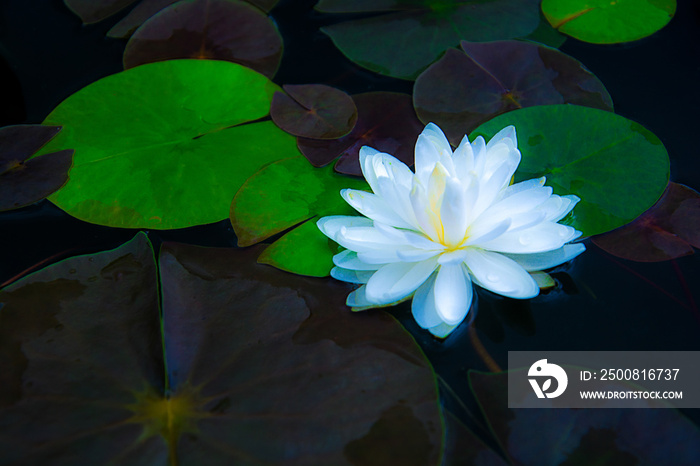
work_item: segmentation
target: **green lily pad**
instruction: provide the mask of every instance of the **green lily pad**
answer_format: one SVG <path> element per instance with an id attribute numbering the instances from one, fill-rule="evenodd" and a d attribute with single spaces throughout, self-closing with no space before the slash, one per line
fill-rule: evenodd
<path id="1" fill-rule="evenodd" d="M 244 1 L 234 0 L 184 0 L 165 8 L 143 23 L 131 37 L 124 52 L 124 67 L 128 69 L 146 63 L 177 58 L 218 59 L 239 63 L 272 78 L 279 67 L 282 56 L 282 39 L 273 21 L 257 8 Z"/>
<path id="2" fill-rule="evenodd" d="M 68 149 L 27 160 L 60 131 L 61 127 L 34 125 L 18 125 L 0 128 L 0 211 L 15 209 L 38 202 L 58 189 L 65 184 L 68 178 L 68 172 L 72 164 L 73 150 Z"/>
<path id="3" fill-rule="evenodd" d="M 671 182 L 661 199 L 649 210 L 632 222 L 618 229 L 593 238 L 593 242 L 602 249 L 613 255 L 630 260 L 645 262 L 654 262 L 668 260 L 695 253 L 693 247 L 700 247 L 700 193 L 683 185 Z"/>
<path id="4" fill-rule="evenodd" d="M 4 365 L 0 377 L 0 444 L 6 464 L 93 464 L 146 465 L 265 464 L 270 465 L 349 464 L 352 458 L 393 457 L 409 450 L 414 456 L 406 465 L 437 465 L 441 456 L 443 428 L 436 384 L 431 366 L 411 336 L 389 315 L 354 316 L 343 304 L 345 285 L 289 275 L 254 262 L 262 247 L 245 250 L 205 248 L 175 244 L 163 245 L 157 265 L 146 235 L 142 234 L 114 251 L 67 259 L 22 279 L 0 292 L 0 355 Z"/>
<path id="5" fill-rule="evenodd" d="M 586 42 L 601 44 L 607 44 L 634 41 L 650 35 L 664 27 L 672 18 L 676 9 L 676 0 L 542 0 L 542 10 L 549 23 L 560 32 Z"/>
<path id="6" fill-rule="evenodd" d="M 69 182 L 49 199 L 69 214 L 88 222 L 117 227 L 171 229 L 215 222 L 227 218 L 231 200 L 245 180 L 267 163 L 299 154 L 293 137 L 278 128 L 270 121 L 251 122 L 267 116 L 273 93 L 279 88 L 265 77 L 243 66 L 223 61 L 199 60 L 173 60 L 143 65 L 102 79 L 82 89 L 65 100 L 47 118 L 43 124 L 64 126 L 63 131 L 44 148 L 43 152 L 74 148 L 76 152 Z"/>
<path id="7" fill-rule="evenodd" d="M 343 91 L 329 86 L 317 84 L 307 85 L 283 85 L 285 93 L 279 92 L 274 95 L 270 112 L 271 117 L 278 126 L 293 135 L 307 138 L 322 139 L 336 139 L 347 135 L 354 127 L 358 117 L 357 108 L 352 98 Z"/>
<path id="8" fill-rule="evenodd" d="M 507 455 L 511 464 L 547 466 L 564 465 L 651 465 L 660 464 L 691 465 L 698 464 L 700 456 L 697 446 L 700 441 L 700 432 L 696 426 L 675 409 L 612 409 L 570 409 L 562 408 L 540 409 L 509 409 L 507 400 L 508 372 L 486 373 L 469 371 L 469 380 L 471 388 L 493 433 Z M 522 370 L 522 376 L 526 378 L 526 370 Z"/>
<path id="9" fill-rule="evenodd" d="M 181 0 L 63 0 L 67 7 L 82 19 L 84 25 L 99 22 L 114 15 L 134 4 L 137 5 L 106 34 L 110 37 L 121 38 L 127 38 L 143 23 L 158 12 Z M 248 3 L 252 4 L 268 13 L 276 4 L 278 0 L 249 0 Z"/>
<path id="10" fill-rule="evenodd" d="M 571 215 L 563 220 L 588 236 L 612 230 L 633 220 L 654 204 L 663 194 L 669 179 L 669 159 L 663 144 L 653 133 L 636 123 L 613 113 L 591 108 L 571 105 L 553 105 L 524 108 L 503 114 L 480 126 L 470 136 L 471 140 L 482 134 L 488 141 L 500 129 L 513 124 L 517 130 L 518 147 L 522 154 L 522 160 L 515 176 L 516 181 L 546 176 L 548 185 L 559 195 L 574 194 L 581 198 Z"/>
<path id="11" fill-rule="evenodd" d="M 238 239 L 239 246 L 249 246 L 301 223 L 306 222 L 274 243 L 260 260 L 288 271 L 313 276 L 327 276 L 333 266 L 331 258 L 336 251 L 329 245 L 327 238 L 315 227 L 315 218 L 326 215 L 352 215 L 357 213 L 340 197 L 340 190 L 346 188 L 371 190 L 365 181 L 335 173 L 331 167 L 313 168 L 304 157 L 296 157 L 268 165 L 247 180 L 233 199 L 230 218 Z"/>
<path id="12" fill-rule="evenodd" d="M 333 265 L 332 257 L 338 253 L 338 245 L 321 233 L 316 224 L 317 217 L 313 217 L 285 234 L 264 250 L 258 258 L 259 263 L 271 265 L 279 269 L 297 274 L 318 277 L 328 276 Z"/>
<path id="13" fill-rule="evenodd" d="M 461 42 L 462 51 L 451 49 L 439 60 L 431 65 L 416 79 L 413 96 L 416 112 L 423 123 L 433 122 L 441 128 L 453 145 L 457 146 L 463 137 L 481 124 L 500 114 L 520 108 L 541 105 L 570 103 L 612 111 L 612 101 L 603 84 L 577 60 L 552 48 L 520 41 L 497 41 L 485 43 Z"/>
<path id="14" fill-rule="evenodd" d="M 346 0 L 320 0 L 315 9 L 327 13 L 351 12 L 384 13 L 377 16 L 354 20 L 321 28 L 333 41 L 343 54 L 357 64 L 378 73 L 403 79 L 415 79 L 422 70 L 438 58 L 448 48 L 458 45 L 461 40 L 478 41 L 503 40 L 526 36 L 536 29 L 540 20 L 539 0 L 474 0 L 455 2 L 443 0 L 388 0 L 377 2 Z"/>

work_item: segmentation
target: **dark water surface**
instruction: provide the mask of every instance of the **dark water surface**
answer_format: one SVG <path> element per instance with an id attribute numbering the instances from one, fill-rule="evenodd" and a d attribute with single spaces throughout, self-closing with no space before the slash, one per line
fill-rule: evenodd
<path id="1" fill-rule="evenodd" d="M 507 300 L 479 289 L 474 323 L 483 346 L 504 369 L 508 350 L 700 350 L 700 257 L 695 255 L 668 262 L 641 264 L 614 258 L 587 241 L 588 251 L 555 274 L 562 288 L 529 301 Z M 700 104 L 700 9 L 694 1 L 681 1 L 672 23 L 652 37 L 627 45 L 599 46 L 569 40 L 560 49 L 584 63 L 604 83 L 613 98 L 616 112 L 645 126 L 663 140 L 671 158 L 671 180 L 700 190 L 698 111 Z M 122 70 L 121 57 L 125 41 L 106 38 L 105 33 L 120 17 L 87 27 L 58 0 L 1 0 L 0 5 L 0 73 L 3 78 L 0 124 L 39 123 L 62 99 L 99 78 Z M 0 215 L 0 235 L 4 246 L 0 254 L 0 284 L 46 258 L 50 263 L 72 255 L 111 249 L 133 237 L 136 231 L 95 226 L 71 218 L 46 200 L 36 205 Z M 380 90 L 411 92 L 412 83 L 379 76 L 359 68 L 344 58 L 317 28 L 334 21 L 334 16 L 312 12 L 315 1 L 284 0 L 273 12 L 285 42 L 284 62 L 274 81 L 280 84 L 325 83 L 352 93 Z M 416 337 L 442 377 L 460 397 L 470 400 L 467 373 L 471 368 L 486 370 L 463 325 L 445 342 L 438 342 L 414 323 L 407 303 L 392 311 Z M 235 237 L 228 220 L 215 224 L 179 230 L 150 232 L 152 241 L 176 241 L 209 246 L 235 246 Z M 700 425 L 700 410 L 682 411 Z M 460 413 L 453 400 L 447 395 L 446 403 Z"/>

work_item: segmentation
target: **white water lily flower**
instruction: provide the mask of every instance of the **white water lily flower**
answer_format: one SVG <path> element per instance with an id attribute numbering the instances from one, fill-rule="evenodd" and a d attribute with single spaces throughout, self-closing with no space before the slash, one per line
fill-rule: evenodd
<path id="1" fill-rule="evenodd" d="M 575 228 L 557 223 L 573 209 L 579 198 L 573 195 L 563 196 L 553 195 L 551 187 L 544 186 L 545 178 L 534 179 L 511 185 L 510 181 L 521 160 L 513 125 L 503 129 L 486 144 L 481 136 L 471 144 L 466 136 L 454 152 L 440 129 L 432 123 L 427 125 L 417 141 L 415 151 L 415 174 L 403 163 L 392 156 L 365 146 L 360 151 L 360 162 L 363 174 L 374 193 L 349 189 L 341 190 L 341 196 L 363 216 L 332 216 L 319 219 L 318 226 L 323 233 L 347 249 L 335 256 L 331 275 L 337 279 L 362 285 L 348 296 L 347 304 L 357 310 L 397 303 L 413 295 L 412 312 L 418 324 L 439 338 L 445 338 L 465 319 L 473 298 L 472 283 L 507 297 L 525 299 L 537 296 L 540 290 L 529 272 L 550 268 L 570 260 L 585 250 L 583 244 L 567 244 L 581 235 Z"/>

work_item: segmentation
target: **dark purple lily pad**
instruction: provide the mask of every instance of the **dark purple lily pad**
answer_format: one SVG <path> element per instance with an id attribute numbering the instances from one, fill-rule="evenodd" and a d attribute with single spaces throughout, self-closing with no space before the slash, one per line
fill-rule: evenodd
<path id="1" fill-rule="evenodd" d="M 343 91 L 329 86 L 317 84 L 309 85 L 284 85 L 283 88 L 286 93 L 278 92 L 274 95 L 271 106 L 270 115 L 275 124 L 285 131 L 296 136 L 317 139 L 336 139 L 346 135 L 352 130 L 357 120 L 357 109 L 351 97 Z"/>
<path id="2" fill-rule="evenodd" d="M 424 123 L 433 122 L 442 128 L 451 142 L 457 145 L 463 137 L 485 122 L 500 114 L 523 107 L 569 103 L 612 111 L 612 101 L 604 85 L 577 60 L 554 49 L 532 43 L 517 41 L 500 41 L 485 43 L 462 42 L 463 52 L 450 48 L 443 57 L 423 72 L 416 80 L 414 88 L 414 103 L 418 116 Z"/>
<path id="3" fill-rule="evenodd" d="M 404 79 L 415 79 L 418 74 L 450 47 L 457 46 L 460 40 L 481 41 L 503 40 L 527 36 L 536 29 L 540 21 L 539 0 L 472 0 L 453 2 L 442 0 L 385 0 L 376 2 L 349 0 L 320 0 L 315 9 L 329 13 L 354 12 L 380 13 L 378 15 L 324 27 L 320 30 L 328 35 L 345 56 L 359 65 L 381 74 Z"/>
<path id="4" fill-rule="evenodd" d="M 67 7 L 80 17 L 84 24 L 90 24 L 98 22 L 110 17 L 131 5 L 137 3 L 138 0 L 63 0 Z M 127 15 L 108 31 L 107 36 L 117 38 L 128 38 L 141 24 L 164 8 L 175 3 L 180 0 L 141 0 Z M 248 3 L 252 4 L 264 11 L 269 12 L 279 0 L 248 0 Z"/>
<path id="5" fill-rule="evenodd" d="M 273 22 L 257 8 L 245 2 L 236 0 L 193 0 L 174 4 L 164 9 L 149 19 L 131 36 L 124 53 L 124 68 L 128 69 L 146 63 L 171 59 L 189 58 L 226 60 L 244 65 L 270 77 L 274 76 L 280 64 L 283 46 L 280 34 Z"/>
<path id="6" fill-rule="evenodd" d="M 671 182 L 662 196 L 655 205 L 632 222 L 613 231 L 593 237 L 593 242 L 606 252 L 625 259 L 643 262 L 654 262 L 668 260 L 692 254 L 694 253 L 693 247 L 700 248 L 700 193 L 686 186 Z"/>
<path id="7" fill-rule="evenodd" d="M 509 409 L 507 401 L 508 374 L 504 372 L 490 374 L 470 371 L 469 378 L 472 389 L 493 432 L 512 464 L 545 466 L 590 464 L 611 465 L 673 464 L 678 465 L 692 465 L 700 462 L 700 453 L 697 446 L 700 441 L 700 431 L 676 409 L 570 409 L 562 408 L 540 409 Z"/>
<path id="8" fill-rule="evenodd" d="M 335 170 L 341 173 L 362 176 L 359 160 L 359 149 L 363 146 L 369 146 L 375 149 L 392 155 L 410 166 L 414 164 L 414 149 L 417 138 L 424 126 L 417 117 L 413 108 L 410 96 L 405 94 L 386 92 L 371 92 L 352 96 L 358 111 L 358 119 L 351 133 L 339 139 L 333 140 L 317 140 L 305 138 L 298 138 L 298 146 L 300 150 L 315 167 L 323 166 L 340 157 L 335 166 Z"/>
<path id="9" fill-rule="evenodd" d="M 71 168 L 74 150 L 70 149 L 47 154 L 31 159 L 29 158 L 61 131 L 61 126 L 23 125 L 0 128 L 0 211 L 15 209 L 38 202 L 62 187 L 68 179 L 68 172 Z"/>
<path id="10" fill-rule="evenodd" d="M 270 465 L 349 464 L 356 458 L 393 457 L 409 450 L 414 456 L 401 464 L 436 465 L 441 455 L 443 430 L 436 386 L 431 367 L 409 334 L 387 313 L 351 314 L 343 303 L 348 287 L 339 283 L 305 279 L 254 263 L 262 248 L 219 249 L 173 244 L 163 245 L 157 267 L 147 235 L 140 233 L 134 240 L 112 251 L 69 259 L 23 278 L 0 292 L 0 443 L 6 463 L 30 464 L 266 464 Z"/>

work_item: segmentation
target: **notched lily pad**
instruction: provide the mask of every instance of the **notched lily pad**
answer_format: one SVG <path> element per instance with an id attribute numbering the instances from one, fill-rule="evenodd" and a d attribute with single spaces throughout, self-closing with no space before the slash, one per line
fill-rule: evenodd
<path id="1" fill-rule="evenodd" d="M 671 19 L 675 13 L 676 7 L 676 0 L 543 0 L 541 8 L 545 16 L 552 26 L 561 32 L 583 41 L 600 44 L 607 44 L 634 41 L 650 35 L 664 27 Z"/>
<path id="2" fill-rule="evenodd" d="M 345 56 L 359 65 L 381 74 L 404 79 L 413 79 L 448 48 L 458 45 L 460 40 L 479 41 L 503 40 L 526 36 L 534 31 L 539 23 L 539 0 L 498 0 L 486 1 L 474 0 L 455 2 L 440 0 L 407 1 L 391 0 L 376 2 L 349 0 L 320 0 L 316 7 L 318 11 L 330 13 L 349 12 L 382 13 L 377 16 L 350 21 L 321 28 L 332 40 Z"/>
<path id="3" fill-rule="evenodd" d="M 552 48 L 520 41 L 498 41 L 485 43 L 461 42 L 462 51 L 450 48 L 443 57 L 423 72 L 416 80 L 414 91 L 414 104 L 418 115 L 423 123 L 433 122 L 442 128 L 453 145 L 458 145 L 462 138 L 481 124 L 502 113 L 525 107 L 569 103 L 612 111 L 612 101 L 603 84 L 577 60 Z"/>
<path id="4" fill-rule="evenodd" d="M 697 464 L 699 457 L 697 445 L 700 440 L 700 431 L 678 411 L 670 408 L 664 409 L 569 409 L 563 408 L 541 409 L 509 409 L 507 396 L 508 384 L 508 372 L 486 373 L 469 371 L 469 380 L 472 390 L 493 433 L 507 455 L 511 465 L 534 464 L 543 466 L 591 464 L 591 458 L 601 465 L 668 464 L 688 465 Z M 527 370 L 517 370 L 526 378 Z M 653 430 L 639 426 L 654 426 Z"/>
<path id="5" fill-rule="evenodd" d="M 340 190 L 346 188 L 369 190 L 366 181 L 333 173 L 332 167 L 314 168 L 302 156 L 269 164 L 247 180 L 235 196 L 231 205 L 230 218 L 238 239 L 239 246 L 249 246 L 301 223 L 305 223 L 276 241 L 261 257 L 261 261 L 285 270 L 305 275 L 320 276 L 328 275 L 333 265 L 331 259 L 336 251 L 316 226 L 316 218 L 326 215 L 352 215 L 357 213 L 340 197 Z"/>
<path id="6" fill-rule="evenodd" d="M 285 234 L 262 252 L 258 259 L 259 263 L 271 265 L 281 270 L 302 275 L 321 277 L 328 276 L 333 265 L 332 258 L 338 251 L 338 245 L 321 233 L 316 224 L 318 217 L 313 217 Z"/>
<path id="7" fill-rule="evenodd" d="M 0 388 L 0 442 L 6 462 L 41 464 L 270 464 L 274 465 L 349 464 L 348 448 L 360 441 L 368 457 L 387 457 L 395 448 L 416 450 L 424 465 L 438 465 L 443 431 L 437 390 L 431 366 L 410 335 L 390 315 L 352 316 L 343 303 L 345 285 L 293 276 L 254 263 L 262 247 L 245 250 L 204 248 L 175 244 L 163 245 L 157 267 L 147 236 L 140 233 L 134 240 L 113 251 L 68 259 L 22 279 L 0 292 L 0 353 L 3 359 Z M 388 421 L 391 428 L 378 438 L 371 433 Z M 399 421 L 411 429 L 397 429 Z"/>
<path id="8" fill-rule="evenodd" d="M 72 164 L 74 150 L 68 149 L 48 154 L 31 159 L 29 158 L 62 130 L 60 126 L 24 125 L 17 125 L 0 128 L 0 211 L 15 209 L 38 202 L 62 187 L 68 179 L 68 172 Z"/>
<path id="9" fill-rule="evenodd" d="M 410 96 L 405 94 L 386 92 L 371 92 L 352 96 L 358 111 L 358 119 L 352 132 L 344 137 L 333 140 L 316 140 L 305 138 L 298 138 L 298 146 L 300 150 L 315 167 L 323 166 L 338 158 L 334 169 L 341 173 L 362 176 L 359 160 L 359 151 L 362 146 L 369 146 L 377 150 L 391 154 L 411 167 L 414 162 L 414 149 L 416 140 L 424 126 L 416 116 Z"/>
<path id="10" fill-rule="evenodd" d="M 261 74 L 240 65 L 224 61 L 204 60 L 171 60 L 143 65 L 102 79 L 82 89 L 66 99 L 47 118 L 45 123 L 64 126 L 63 131 L 44 148 L 45 152 L 74 148 L 76 152 L 69 182 L 49 199 L 72 216 L 93 223 L 117 227 L 171 229 L 215 222 L 227 218 L 231 200 L 245 180 L 267 163 L 299 154 L 293 137 L 278 128 L 270 121 L 255 121 L 267 116 L 272 96 L 279 88 Z"/>
<path id="11" fill-rule="evenodd" d="M 683 185 L 671 182 L 662 197 L 654 206 L 632 222 L 618 229 L 593 238 L 593 242 L 608 253 L 626 259 L 644 262 L 653 262 L 673 259 L 694 253 L 693 247 L 700 247 L 700 193 Z"/>
<path id="12" fill-rule="evenodd" d="M 488 140 L 505 126 L 514 125 L 517 131 L 518 147 L 523 157 L 514 178 L 518 181 L 546 176 L 548 185 L 559 195 L 574 194 L 581 199 L 573 213 L 563 220 L 588 236 L 606 232 L 630 222 L 654 204 L 663 194 L 669 179 L 669 161 L 667 152 L 660 140 L 652 133 L 637 123 L 608 111 L 573 105 L 552 105 L 524 108 L 503 114 L 478 127 L 470 136 L 472 140 L 480 134 Z"/>
<path id="13" fill-rule="evenodd" d="M 124 67 L 128 69 L 146 63 L 164 60 L 183 58 L 212 59 L 225 60 L 241 64 L 272 78 L 279 67 L 283 51 L 282 39 L 274 23 L 257 8 L 245 2 L 236 0 L 184 0 L 165 8 L 142 24 L 130 38 L 124 53 Z"/>
<path id="14" fill-rule="evenodd" d="M 358 117 L 356 105 L 348 94 L 333 87 L 317 84 L 309 85 L 284 85 L 283 88 L 286 93 L 278 92 L 274 95 L 270 112 L 271 118 L 279 127 L 293 135 L 307 138 L 320 139 L 336 139 L 347 135 L 354 127 Z"/>

